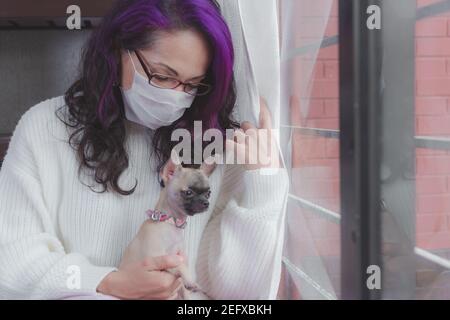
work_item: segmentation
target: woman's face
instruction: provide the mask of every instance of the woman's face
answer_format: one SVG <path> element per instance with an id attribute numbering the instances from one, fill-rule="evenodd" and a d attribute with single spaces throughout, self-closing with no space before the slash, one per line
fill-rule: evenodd
<path id="1" fill-rule="evenodd" d="M 198 83 L 204 79 L 210 63 L 210 55 L 207 43 L 199 33 L 191 30 L 183 30 L 172 32 L 159 32 L 151 48 L 138 50 L 146 61 L 152 65 L 147 66 L 153 73 L 157 73 L 169 76 L 177 79 L 183 82 Z M 134 69 L 129 56 L 125 50 L 122 55 L 122 88 L 127 89 L 131 88 L 134 76 Z M 134 52 L 130 52 L 137 71 L 145 77 L 147 77 L 139 61 Z M 174 90 L 183 91 L 183 84 Z"/>

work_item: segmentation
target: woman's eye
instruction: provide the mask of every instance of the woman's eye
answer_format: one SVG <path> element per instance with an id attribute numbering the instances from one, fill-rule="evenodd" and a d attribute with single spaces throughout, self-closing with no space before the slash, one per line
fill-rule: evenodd
<path id="1" fill-rule="evenodd" d="M 154 78 L 159 81 L 168 81 L 169 79 L 170 78 L 158 75 L 154 75 Z"/>
<path id="2" fill-rule="evenodd" d="M 178 85 L 178 81 L 172 78 L 157 74 L 154 74 L 152 78 L 151 83 L 155 86 L 160 88 L 171 89 Z"/>

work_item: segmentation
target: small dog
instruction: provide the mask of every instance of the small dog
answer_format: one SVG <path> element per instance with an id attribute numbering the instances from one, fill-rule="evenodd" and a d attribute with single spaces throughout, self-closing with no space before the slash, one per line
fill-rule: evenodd
<path id="1" fill-rule="evenodd" d="M 153 257 L 171 254 L 179 254 L 183 252 L 183 241 L 181 229 L 186 225 L 188 217 L 206 211 L 209 207 L 209 199 L 211 192 L 208 178 L 215 168 L 216 164 L 210 158 L 197 169 L 183 167 L 176 152 L 172 151 L 171 157 L 161 172 L 162 188 L 159 199 L 154 210 L 147 210 L 150 219 L 143 223 L 134 239 L 125 250 L 120 266 L 135 262 L 141 261 L 147 257 Z M 193 281 L 186 262 L 178 267 L 168 270 L 176 276 L 182 278 L 184 285 L 181 289 L 180 299 L 191 300 L 191 292 L 203 292 Z"/>

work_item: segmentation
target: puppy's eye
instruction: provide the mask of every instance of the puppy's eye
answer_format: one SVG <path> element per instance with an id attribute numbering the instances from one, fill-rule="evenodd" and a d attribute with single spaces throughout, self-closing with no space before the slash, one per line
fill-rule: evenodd
<path id="1" fill-rule="evenodd" d="M 211 191 L 208 191 L 205 196 L 208 200 L 209 199 L 211 194 Z"/>
<path id="2" fill-rule="evenodd" d="M 193 194 L 192 190 L 184 190 L 183 193 L 185 196 L 192 196 Z"/>

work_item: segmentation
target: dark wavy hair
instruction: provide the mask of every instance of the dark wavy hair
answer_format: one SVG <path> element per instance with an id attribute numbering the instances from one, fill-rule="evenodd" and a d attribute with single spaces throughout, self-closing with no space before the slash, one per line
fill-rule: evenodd
<path id="1" fill-rule="evenodd" d="M 130 190 L 122 190 L 118 184 L 119 177 L 129 165 L 129 159 L 124 145 L 126 140 L 125 119 L 124 107 L 119 85 L 121 80 L 121 50 L 130 50 L 151 48 L 154 40 L 154 32 L 159 31 L 194 30 L 200 33 L 209 44 L 212 58 L 205 81 L 213 86 L 213 90 L 206 96 L 197 97 L 181 118 L 170 126 L 162 127 L 153 132 L 152 147 L 157 157 L 157 174 L 169 157 L 172 149 L 177 142 L 171 142 L 172 130 L 179 128 L 184 128 L 192 132 L 195 120 L 202 121 L 203 132 L 213 127 L 222 131 L 239 126 L 231 117 L 236 100 L 236 92 L 233 72 L 234 54 L 230 31 L 221 15 L 219 5 L 213 0 L 118 0 L 111 12 L 104 17 L 101 25 L 93 31 L 82 53 L 80 74 L 77 81 L 65 92 L 65 101 L 68 108 L 66 119 L 59 119 L 73 129 L 68 143 L 75 149 L 80 163 L 79 174 L 83 167 L 92 171 L 95 181 L 103 186 L 102 193 L 111 189 L 122 195 L 129 195 L 133 193 L 138 183 Z"/>

